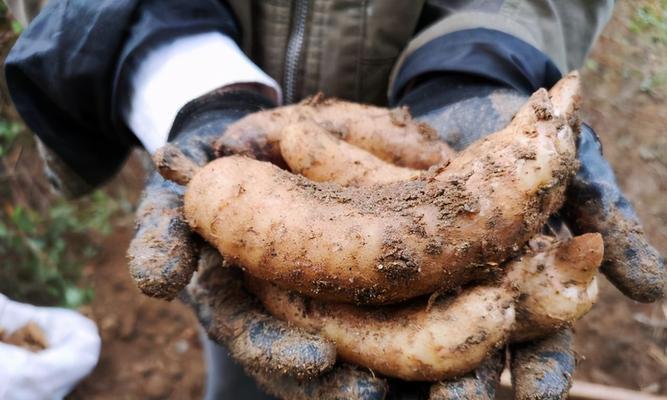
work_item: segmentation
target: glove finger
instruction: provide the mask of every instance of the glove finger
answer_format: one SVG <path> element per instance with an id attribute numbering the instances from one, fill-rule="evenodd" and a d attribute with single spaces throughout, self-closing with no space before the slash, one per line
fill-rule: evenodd
<path id="1" fill-rule="evenodd" d="M 546 338 L 532 342 L 510 345 L 510 365 L 513 385 L 515 393 L 515 399 L 548 400 L 565 399 L 571 386 L 573 374 L 576 362 L 572 345 L 572 330 L 564 329 Z"/>
<path id="2" fill-rule="evenodd" d="M 625 198 L 616 181 L 612 168 L 602 155 L 601 145 L 592 129 L 583 124 L 578 141 L 578 157 L 581 162 L 580 168 L 568 190 L 568 200 L 563 212 L 577 234 L 589 232 L 600 232 L 603 236 L 605 246 L 603 263 L 601 270 L 618 289 L 631 299 L 643 302 L 652 302 L 662 297 L 664 293 L 665 279 L 664 259 L 653 246 L 649 244 L 636 214 L 629 201 Z"/>
<path id="3" fill-rule="evenodd" d="M 504 365 L 504 351 L 498 351 L 481 364 L 476 370 L 458 379 L 454 380 L 444 381 L 436 383 L 431 386 L 429 400 L 491 400 L 495 399 L 496 388 L 500 378 Z"/>
<path id="4" fill-rule="evenodd" d="M 198 271 L 182 295 L 183 300 L 192 306 L 199 320 L 211 339 L 227 347 L 233 358 L 248 370 L 291 376 L 300 379 L 315 377 L 332 368 L 336 358 L 335 348 L 334 344 L 316 335 L 289 326 L 284 322 L 276 319 L 265 312 L 257 301 L 243 287 L 243 279 L 239 270 L 231 268 L 223 267 L 220 255 L 213 249 L 207 246 L 201 252 Z"/>
<path id="5" fill-rule="evenodd" d="M 142 292 L 149 296 L 169 300 L 174 299 L 190 281 L 197 266 L 199 244 L 186 222 L 182 214 L 184 187 L 176 183 L 177 179 L 168 180 L 159 175 L 171 167 L 172 157 L 157 163 L 158 171 L 151 174 L 143 194 L 136 215 L 137 222 L 134 236 L 128 250 L 128 262 L 131 275 Z M 210 130 L 201 134 L 188 132 L 175 140 L 173 144 L 164 145 L 156 154 L 162 154 L 164 149 L 177 149 L 179 155 L 184 153 L 188 156 L 176 159 L 188 161 L 187 166 L 204 164 L 210 160 L 213 154 L 211 143 L 217 131 Z M 172 170 L 179 172 L 181 165 L 177 164 Z"/>
<path id="6" fill-rule="evenodd" d="M 146 189 L 137 214 L 137 228 L 128 253 L 130 261 L 130 271 L 142 291 L 149 296 L 167 299 L 175 297 L 189 281 L 196 267 L 198 241 L 182 218 L 182 203 L 183 187 L 163 179 L 157 174 L 152 174 Z M 197 166 L 202 166 L 214 158 L 213 141 L 223 135 L 227 126 L 247 113 L 256 109 L 256 106 L 248 108 L 239 106 L 248 95 L 244 93 L 224 93 L 216 91 L 190 102 L 181 109 L 174 122 L 169 137 L 175 136 L 168 147 L 178 150 L 178 154 L 185 154 L 182 158 L 167 158 L 161 159 L 166 165 L 159 165 L 161 173 L 168 167 L 175 172 L 180 172 L 184 165 L 169 165 L 174 161 L 184 161 L 190 175 L 195 171 Z M 175 175 L 183 179 L 187 174 Z"/>
<path id="7" fill-rule="evenodd" d="M 300 380 L 287 376 L 277 376 L 258 371 L 249 371 L 249 373 L 267 393 L 282 399 L 299 400 L 327 399 L 376 400 L 384 400 L 388 392 L 386 381 L 369 373 L 348 365 L 340 365 L 324 375 L 311 380 Z"/>
<path id="8" fill-rule="evenodd" d="M 181 213 L 183 187 L 166 180 L 156 173 L 152 173 L 137 211 L 137 223 L 135 233 L 128 250 L 128 262 L 131 275 L 142 292 L 150 296 L 169 300 L 173 298 L 187 285 L 196 267 L 198 247 L 190 230 Z"/>

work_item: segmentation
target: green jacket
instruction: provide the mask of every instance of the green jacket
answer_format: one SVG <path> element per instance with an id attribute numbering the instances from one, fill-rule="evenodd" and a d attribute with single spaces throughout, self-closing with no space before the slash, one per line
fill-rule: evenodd
<path id="1" fill-rule="evenodd" d="M 61 182 L 61 191 L 77 194 L 111 176 L 124 159 L 135 139 L 117 120 L 113 111 L 116 81 L 113 74 L 132 62 L 121 57 L 135 55 L 132 49 L 149 50 L 153 32 L 167 34 L 168 39 L 183 33 L 219 30 L 234 36 L 251 59 L 282 85 L 286 102 L 292 102 L 321 91 L 330 96 L 379 105 L 394 104 L 404 90 L 434 71 L 455 78 L 457 73 L 484 77 L 526 93 L 555 82 L 560 75 L 581 65 L 588 50 L 610 16 L 613 6 L 613 0 L 233 0 L 216 2 L 209 0 L 110 0 L 95 2 L 88 0 L 51 1 L 42 18 L 26 30 L 11 52 L 6 65 L 15 77 L 13 98 L 22 100 L 17 106 L 27 121 L 48 146 L 42 148 L 55 180 Z M 6 0 L 15 16 L 25 23 L 33 18 L 45 0 Z M 89 174 L 76 186 L 69 167 Z"/>
<path id="2" fill-rule="evenodd" d="M 227 0 L 241 25 L 243 49 L 262 68 L 283 86 L 288 103 L 320 91 L 330 95 L 363 102 L 385 104 L 394 77 L 406 57 L 430 41 L 448 33 L 474 28 L 494 29 L 514 36 L 532 45 L 548 55 L 562 73 L 579 68 L 591 46 L 612 14 L 614 0 Z M 24 24 L 31 20 L 46 0 L 5 0 L 13 14 Z"/>
<path id="3" fill-rule="evenodd" d="M 548 55 L 562 73 L 579 68 L 592 44 L 610 17 L 614 4 L 612 0 L 321 0 L 228 0 L 242 27 L 243 48 L 260 67 L 282 84 L 287 102 L 294 101 L 319 91 L 330 95 L 363 102 L 385 104 L 394 76 L 407 56 L 437 37 L 453 32 L 474 28 L 493 29 L 510 34 L 532 45 Z"/>

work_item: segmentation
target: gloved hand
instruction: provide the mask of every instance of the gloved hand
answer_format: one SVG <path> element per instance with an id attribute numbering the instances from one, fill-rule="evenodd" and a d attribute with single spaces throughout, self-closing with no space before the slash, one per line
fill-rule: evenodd
<path id="1" fill-rule="evenodd" d="M 664 258 L 648 242 L 635 211 L 618 186 L 613 170 L 602 154 L 602 147 L 596 134 L 587 124 L 582 124 L 577 143 L 580 168 L 568 191 L 567 199 L 561 215 L 576 234 L 599 232 L 604 236 L 605 252 L 602 271 L 612 283 L 628 297 L 640 302 L 652 302 L 662 298 L 665 280 Z M 409 106 L 414 115 L 431 124 L 438 130 L 441 137 L 458 151 L 478 139 L 507 125 L 518 108 L 529 96 L 477 78 L 455 77 L 440 77 L 425 82 L 404 97 L 401 103 Z"/>
<path id="2" fill-rule="evenodd" d="M 223 268 L 217 252 L 204 245 L 204 250 L 198 251 L 202 244 L 190 231 L 180 215 L 182 187 L 164 180 L 156 173 L 151 179 L 138 214 L 138 230 L 130 249 L 132 273 L 142 289 L 153 296 L 171 298 L 177 294 L 199 263 L 198 272 L 181 297 L 192 306 L 210 337 L 226 346 L 233 355 L 268 393 L 287 398 L 332 398 L 383 398 L 388 394 L 389 398 L 450 398 L 455 395 L 473 398 L 493 397 L 498 377 L 504 364 L 500 354 L 492 357 L 476 371 L 458 380 L 431 385 L 407 383 L 390 379 L 388 384 L 366 372 L 347 366 L 332 367 L 335 357 L 335 347 L 318 337 L 294 329 L 266 314 L 258 303 L 243 289 L 238 272 L 230 268 Z M 202 165 L 213 158 L 209 140 L 219 136 L 230 123 L 265 104 L 246 93 L 228 94 L 220 96 L 213 95 L 193 103 L 182 111 L 173 130 L 178 133 L 173 143 L 192 160 Z M 566 332 L 547 341 L 536 344 L 537 350 L 524 351 L 516 348 L 514 360 L 524 353 L 523 373 L 514 373 L 526 393 L 540 393 L 530 386 L 540 384 L 540 376 L 552 377 L 543 386 L 543 393 L 565 393 L 569 386 L 569 374 L 573 368 L 574 358 L 569 345 L 570 334 Z M 537 375 L 546 369 L 550 374 Z"/>
<path id="3" fill-rule="evenodd" d="M 575 233 L 601 232 L 605 243 L 605 254 L 602 271 L 612 283 L 631 299 L 646 302 L 652 302 L 662 297 L 664 285 L 664 260 L 647 241 L 634 210 L 618 186 L 611 167 L 602 155 L 600 143 L 595 132 L 583 123 L 577 145 L 581 166 L 568 191 L 566 203 L 560 215 Z M 403 97 L 400 104 L 408 106 L 415 117 L 433 126 L 444 141 L 458 151 L 475 141 L 506 126 L 519 108 L 530 96 L 477 77 L 465 76 L 439 76 L 423 80 Z M 509 354 L 516 399 L 558 399 L 566 397 L 571 384 L 575 363 L 572 347 L 572 334 L 569 328 L 533 343 L 510 345 Z M 494 398 L 496 385 L 503 363 L 492 357 L 473 373 L 459 380 L 431 386 L 431 398 L 481 399 Z"/>
<path id="4" fill-rule="evenodd" d="M 413 113 L 435 126 L 446 140 L 459 149 L 486 133 L 494 131 L 506 124 L 516 109 L 525 101 L 526 97 L 492 85 L 464 85 L 451 92 L 443 92 L 444 82 L 422 85 L 405 98 L 404 103 L 411 106 Z M 551 337 L 525 346 L 513 346 L 511 353 L 517 397 L 546 398 L 562 397 L 569 388 L 574 359 L 571 349 L 571 335 L 567 330 Z M 252 311 L 261 314 L 261 308 L 233 308 L 235 304 L 254 304 L 233 277 L 221 277 L 219 287 L 225 287 L 225 282 L 236 282 L 239 292 L 247 301 L 218 301 L 208 282 L 217 281 L 207 275 L 202 275 L 206 277 L 190 285 L 187 297 L 198 306 L 199 315 L 205 326 L 234 352 L 233 341 L 229 341 L 229 332 L 233 332 L 233 339 L 248 333 L 251 319 L 238 318 L 236 322 L 224 324 L 228 319 L 218 318 L 231 310 L 231 316 L 243 315 Z M 324 377 L 301 384 L 292 378 L 267 380 L 268 375 L 254 373 L 256 380 L 268 382 L 270 392 L 284 396 L 288 394 L 293 397 L 311 396 L 315 389 L 319 395 L 326 396 L 332 389 L 341 385 L 340 375 L 357 384 L 341 386 L 363 397 L 382 397 L 386 390 L 383 382 L 359 371 L 340 368 Z M 482 398 L 482 394 L 492 397 L 502 363 L 496 358 L 490 360 L 476 372 L 459 380 L 437 384 L 431 387 L 431 397 L 442 398 L 455 394 L 472 398 Z M 155 215 L 159 232 L 167 232 L 168 237 L 155 241 L 155 234 L 144 234 L 150 241 L 169 245 L 164 247 L 156 246 L 154 256 L 158 257 L 175 249 L 178 256 L 185 254 L 178 247 L 186 241 L 169 242 L 181 232 L 190 236 L 189 229 L 176 217 L 165 224 L 164 212 L 153 212 L 155 208 L 149 204 L 146 208 Z M 184 269 L 173 268 L 180 265 L 192 265 L 193 256 L 178 258 L 170 255 L 163 261 L 176 260 L 183 264 L 148 263 L 159 273 L 146 274 L 147 265 L 140 261 L 135 268 L 135 276 L 148 282 L 165 282 L 164 277 Z M 291 371 L 284 365 L 295 365 L 284 353 L 276 352 L 268 362 L 257 357 L 255 364 L 271 371 L 287 371 L 294 375 L 308 376 L 300 366 Z M 402 398 L 408 395 L 423 397 L 428 391 L 424 385 L 405 385 L 400 382 L 390 381 L 390 398 Z M 284 343 L 292 340 L 286 332 L 298 334 L 298 331 L 286 331 L 279 323 L 266 315 L 267 320 L 276 323 L 278 334 L 269 342 L 271 350 L 284 348 Z M 176 143 L 190 158 L 202 163 L 211 157 L 209 145 L 198 139 L 196 145 L 205 157 L 199 158 L 189 147 L 193 141 L 183 145 Z M 448 99 L 443 93 L 470 94 L 465 98 Z M 155 290 L 154 293 L 164 296 L 177 291 L 177 287 L 165 291 Z M 263 342 L 254 336 L 245 341 L 252 344 Z M 207 137 L 216 137 L 224 127 L 220 127 Z M 265 354 L 267 345 L 258 350 L 250 353 Z M 217 117 L 193 119 L 203 121 L 214 121 Z M 180 200 L 180 193 L 175 193 L 176 208 Z M 269 330 L 260 330 L 262 336 L 270 336 Z M 217 268 L 210 273 L 222 274 L 223 269 Z M 244 344 L 236 346 L 242 352 L 247 350 Z M 271 364 L 277 360 L 287 360 L 287 363 Z M 144 290 L 158 287 L 144 284 Z M 346 392 L 345 397 L 354 397 L 351 392 Z M 221 293 L 230 293 L 231 289 L 225 289 Z M 415 393 L 415 386 L 421 386 Z M 163 184 L 179 186 L 159 181 Z M 237 118 L 245 113 L 240 112 Z M 252 362 L 244 364 L 252 366 Z"/>
<path id="5" fill-rule="evenodd" d="M 150 177 L 137 213 L 137 229 L 128 252 L 131 274 L 142 291 L 151 296 L 170 300 L 180 294 L 180 298 L 192 307 L 209 337 L 227 348 L 232 356 L 260 385 L 266 392 L 279 397 L 299 399 L 323 398 L 384 399 L 387 390 L 385 381 L 368 372 L 344 365 L 334 365 L 336 357 L 334 345 L 318 336 L 293 328 L 267 314 L 253 296 L 244 290 L 240 272 L 230 267 L 223 267 L 220 255 L 192 232 L 183 218 L 181 208 L 184 188 L 163 178 L 155 171 Z M 177 117 L 170 135 L 172 143 L 190 159 L 202 166 L 214 157 L 211 145 L 213 140 L 221 135 L 229 124 L 249 113 L 273 106 L 270 101 L 255 92 L 241 88 L 210 93 L 186 105 Z"/>

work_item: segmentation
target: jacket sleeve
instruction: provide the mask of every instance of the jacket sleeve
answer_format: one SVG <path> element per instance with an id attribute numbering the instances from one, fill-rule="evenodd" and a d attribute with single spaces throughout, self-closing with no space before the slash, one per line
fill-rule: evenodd
<path id="1" fill-rule="evenodd" d="M 416 80 L 432 74 L 450 74 L 475 76 L 487 79 L 527 94 L 541 87 L 550 87 L 566 72 L 580 67 L 593 43 L 611 16 L 614 0 L 491 0 L 469 1 L 431 0 L 426 2 L 421 18 L 423 27 L 404 50 L 393 70 L 389 86 L 390 103 L 396 103 L 407 87 Z"/>
<path id="2" fill-rule="evenodd" d="M 182 35 L 213 31 L 218 31 L 237 39 L 236 21 L 226 5 L 214 0 L 99 0 L 51 0 L 21 35 L 6 59 L 5 70 L 9 91 L 18 111 L 27 124 L 50 150 L 92 187 L 99 185 L 109 178 L 118 170 L 136 139 L 123 122 L 118 109 L 118 97 L 127 87 L 127 71 L 151 48 Z"/>

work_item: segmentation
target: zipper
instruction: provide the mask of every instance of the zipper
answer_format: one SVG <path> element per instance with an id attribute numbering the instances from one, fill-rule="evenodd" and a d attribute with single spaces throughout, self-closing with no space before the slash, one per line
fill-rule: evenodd
<path id="1" fill-rule="evenodd" d="M 295 99 L 295 92 L 298 79 L 297 75 L 298 69 L 301 63 L 301 57 L 303 50 L 305 35 L 306 23 L 309 11 L 309 7 L 308 0 L 296 0 L 295 5 L 292 24 L 286 50 L 285 61 L 285 68 L 283 80 L 283 86 L 286 104 L 292 103 Z"/>

